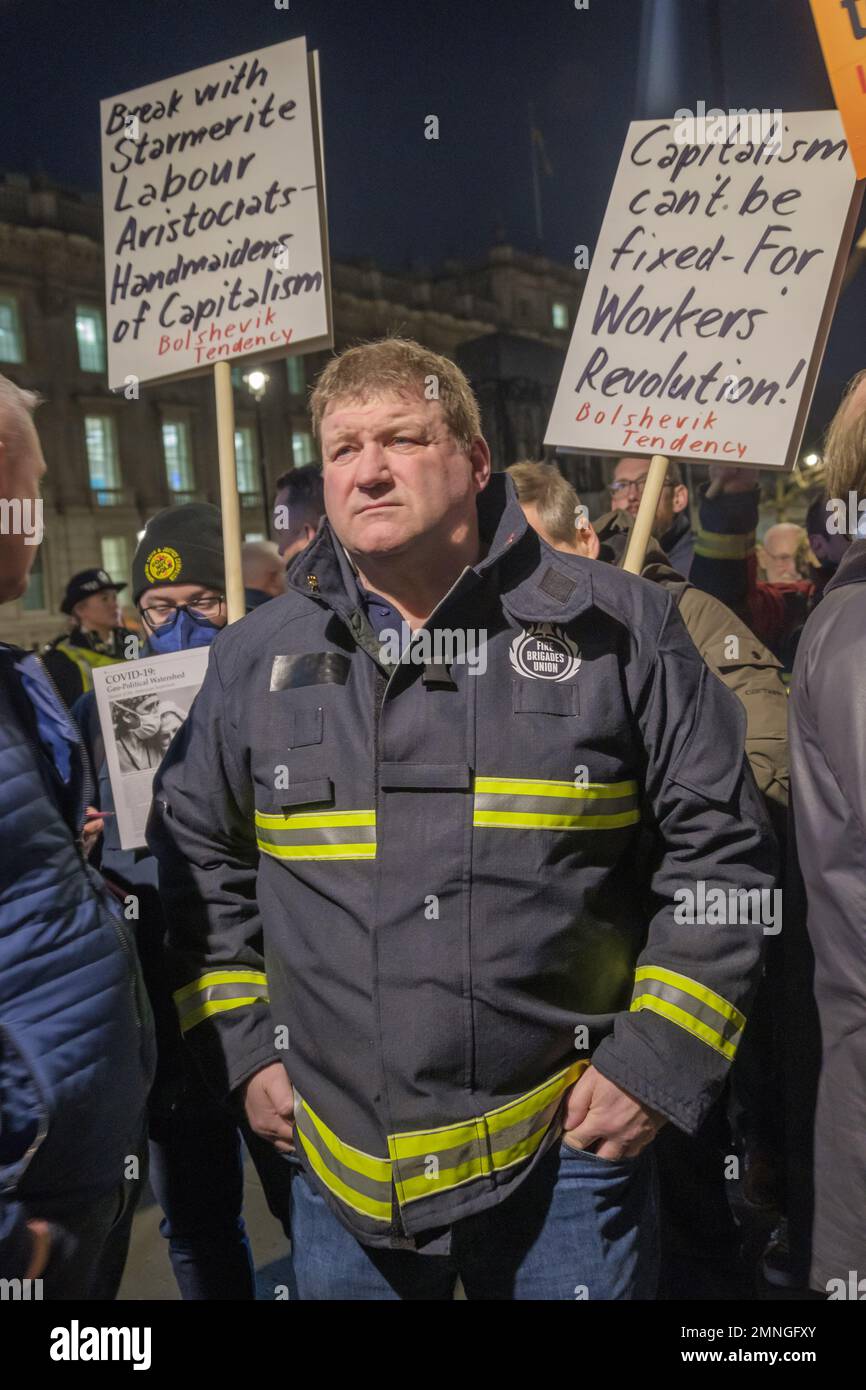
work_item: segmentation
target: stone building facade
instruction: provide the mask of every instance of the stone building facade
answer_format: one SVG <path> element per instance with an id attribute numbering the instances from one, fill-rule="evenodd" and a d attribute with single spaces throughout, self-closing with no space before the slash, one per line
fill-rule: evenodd
<path id="1" fill-rule="evenodd" d="M 211 375 L 143 386 L 136 401 L 107 391 L 105 367 L 104 278 L 99 199 L 72 193 L 34 178 L 9 175 L 0 180 L 0 373 L 45 398 L 38 412 L 38 428 L 48 468 L 44 486 L 44 538 L 27 596 L 0 609 L 0 640 L 38 646 L 61 630 L 59 602 L 67 578 L 77 570 L 101 564 L 117 579 L 126 579 L 138 534 L 152 513 L 177 501 L 219 501 L 216 426 Z M 478 262 L 447 261 L 435 269 L 419 266 L 389 274 L 369 262 L 332 264 L 336 348 L 393 332 L 410 336 L 462 363 L 477 387 L 498 467 L 521 455 L 541 457 L 543 434 L 585 274 L 500 243 Z M 267 362 L 268 386 L 258 404 L 242 379 L 255 363 L 251 357 L 234 370 L 239 487 L 244 534 L 249 538 L 267 535 L 268 505 L 275 479 L 286 469 L 317 459 L 306 404 L 307 389 L 328 353 Z"/>

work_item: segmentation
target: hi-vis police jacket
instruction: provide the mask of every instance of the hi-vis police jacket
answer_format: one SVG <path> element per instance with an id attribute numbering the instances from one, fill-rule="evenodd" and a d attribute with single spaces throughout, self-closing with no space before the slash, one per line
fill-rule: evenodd
<path id="1" fill-rule="evenodd" d="M 702 664 L 668 594 L 615 568 L 551 551 L 526 526 L 509 480 L 498 474 L 478 500 L 487 558 L 465 572 L 428 620 L 427 629 L 484 632 L 486 662 L 382 667 L 345 554 L 326 524 L 290 571 L 290 590 L 217 637 L 202 690 L 158 777 L 150 830 L 180 969 L 175 997 L 185 1035 L 215 1084 L 229 1092 L 276 1058 L 283 1061 L 296 1091 L 296 1142 L 309 1179 L 364 1243 L 391 1247 L 506 1199 L 560 1135 L 563 1095 L 591 1058 L 605 1076 L 692 1133 L 717 1093 L 742 1035 L 760 958 L 762 926 L 690 924 L 678 890 L 771 888 L 776 848 L 745 760 L 743 708 Z"/>

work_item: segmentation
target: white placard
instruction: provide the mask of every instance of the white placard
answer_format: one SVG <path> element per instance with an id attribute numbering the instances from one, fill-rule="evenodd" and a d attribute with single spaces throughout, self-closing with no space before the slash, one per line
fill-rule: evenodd
<path id="1" fill-rule="evenodd" d="M 793 467 L 800 444 L 864 187 L 857 185 L 838 112 L 784 114 L 780 149 L 771 147 L 777 126 L 751 143 L 735 143 L 713 124 L 712 129 L 675 119 L 631 123 L 587 281 L 544 443 L 590 452 L 673 457 L 780 468 Z"/>
<path id="2" fill-rule="evenodd" d="M 262 356 L 314 350 L 331 345 L 330 294 L 317 90 L 303 37 L 219 62 L 100 102 L 109 384 L 115 390 L 137 381 L 192 374 L 223 358 L 234 364 L 251 354 Z"/>
<path id="3" fill-rule="evenodd" d="M 151 803 L 153 777 L 175 733 L 183 723 L 207 671 L 209 647 L 205 646 L 170 654 L 93 668 L 94 688 L 122 850 L 144 847 L 145 830 Z"/>

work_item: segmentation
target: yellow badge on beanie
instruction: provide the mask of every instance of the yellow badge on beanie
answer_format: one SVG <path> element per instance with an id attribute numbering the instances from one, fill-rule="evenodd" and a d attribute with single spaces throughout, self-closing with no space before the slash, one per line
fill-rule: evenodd
<path id="1" fill-rule="evenodd" d="M 182 563 L 179 553 L 171 547 L 163 547 L 153 550 L 148 556 L 144 567 L 145 577 L 153 583 L 161 583 L 174 582 L 181 573 Z"/>

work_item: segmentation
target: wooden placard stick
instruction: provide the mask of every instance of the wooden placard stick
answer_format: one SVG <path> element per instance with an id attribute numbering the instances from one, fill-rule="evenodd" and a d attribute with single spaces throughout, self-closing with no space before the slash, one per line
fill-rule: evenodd
<path id="1" fill-rule="evenodd" d="M 641 573 L 662 488 L 666 479 L 668 458 L 656 454 L 652 459 L 635 521 L 631 531 L 623 569 L 627 572 L 637 575 Z"/>
<path id="2" fill-rule="evenodd" d="M 245 604 L 241 558 L 241 528 L 234 441 L 234 402 L 229 361 L 217 361 L 214 365 L 214 379 L 216 402 L 220 489 L 228 623 L 232 623 L 245 616 Z"/>

